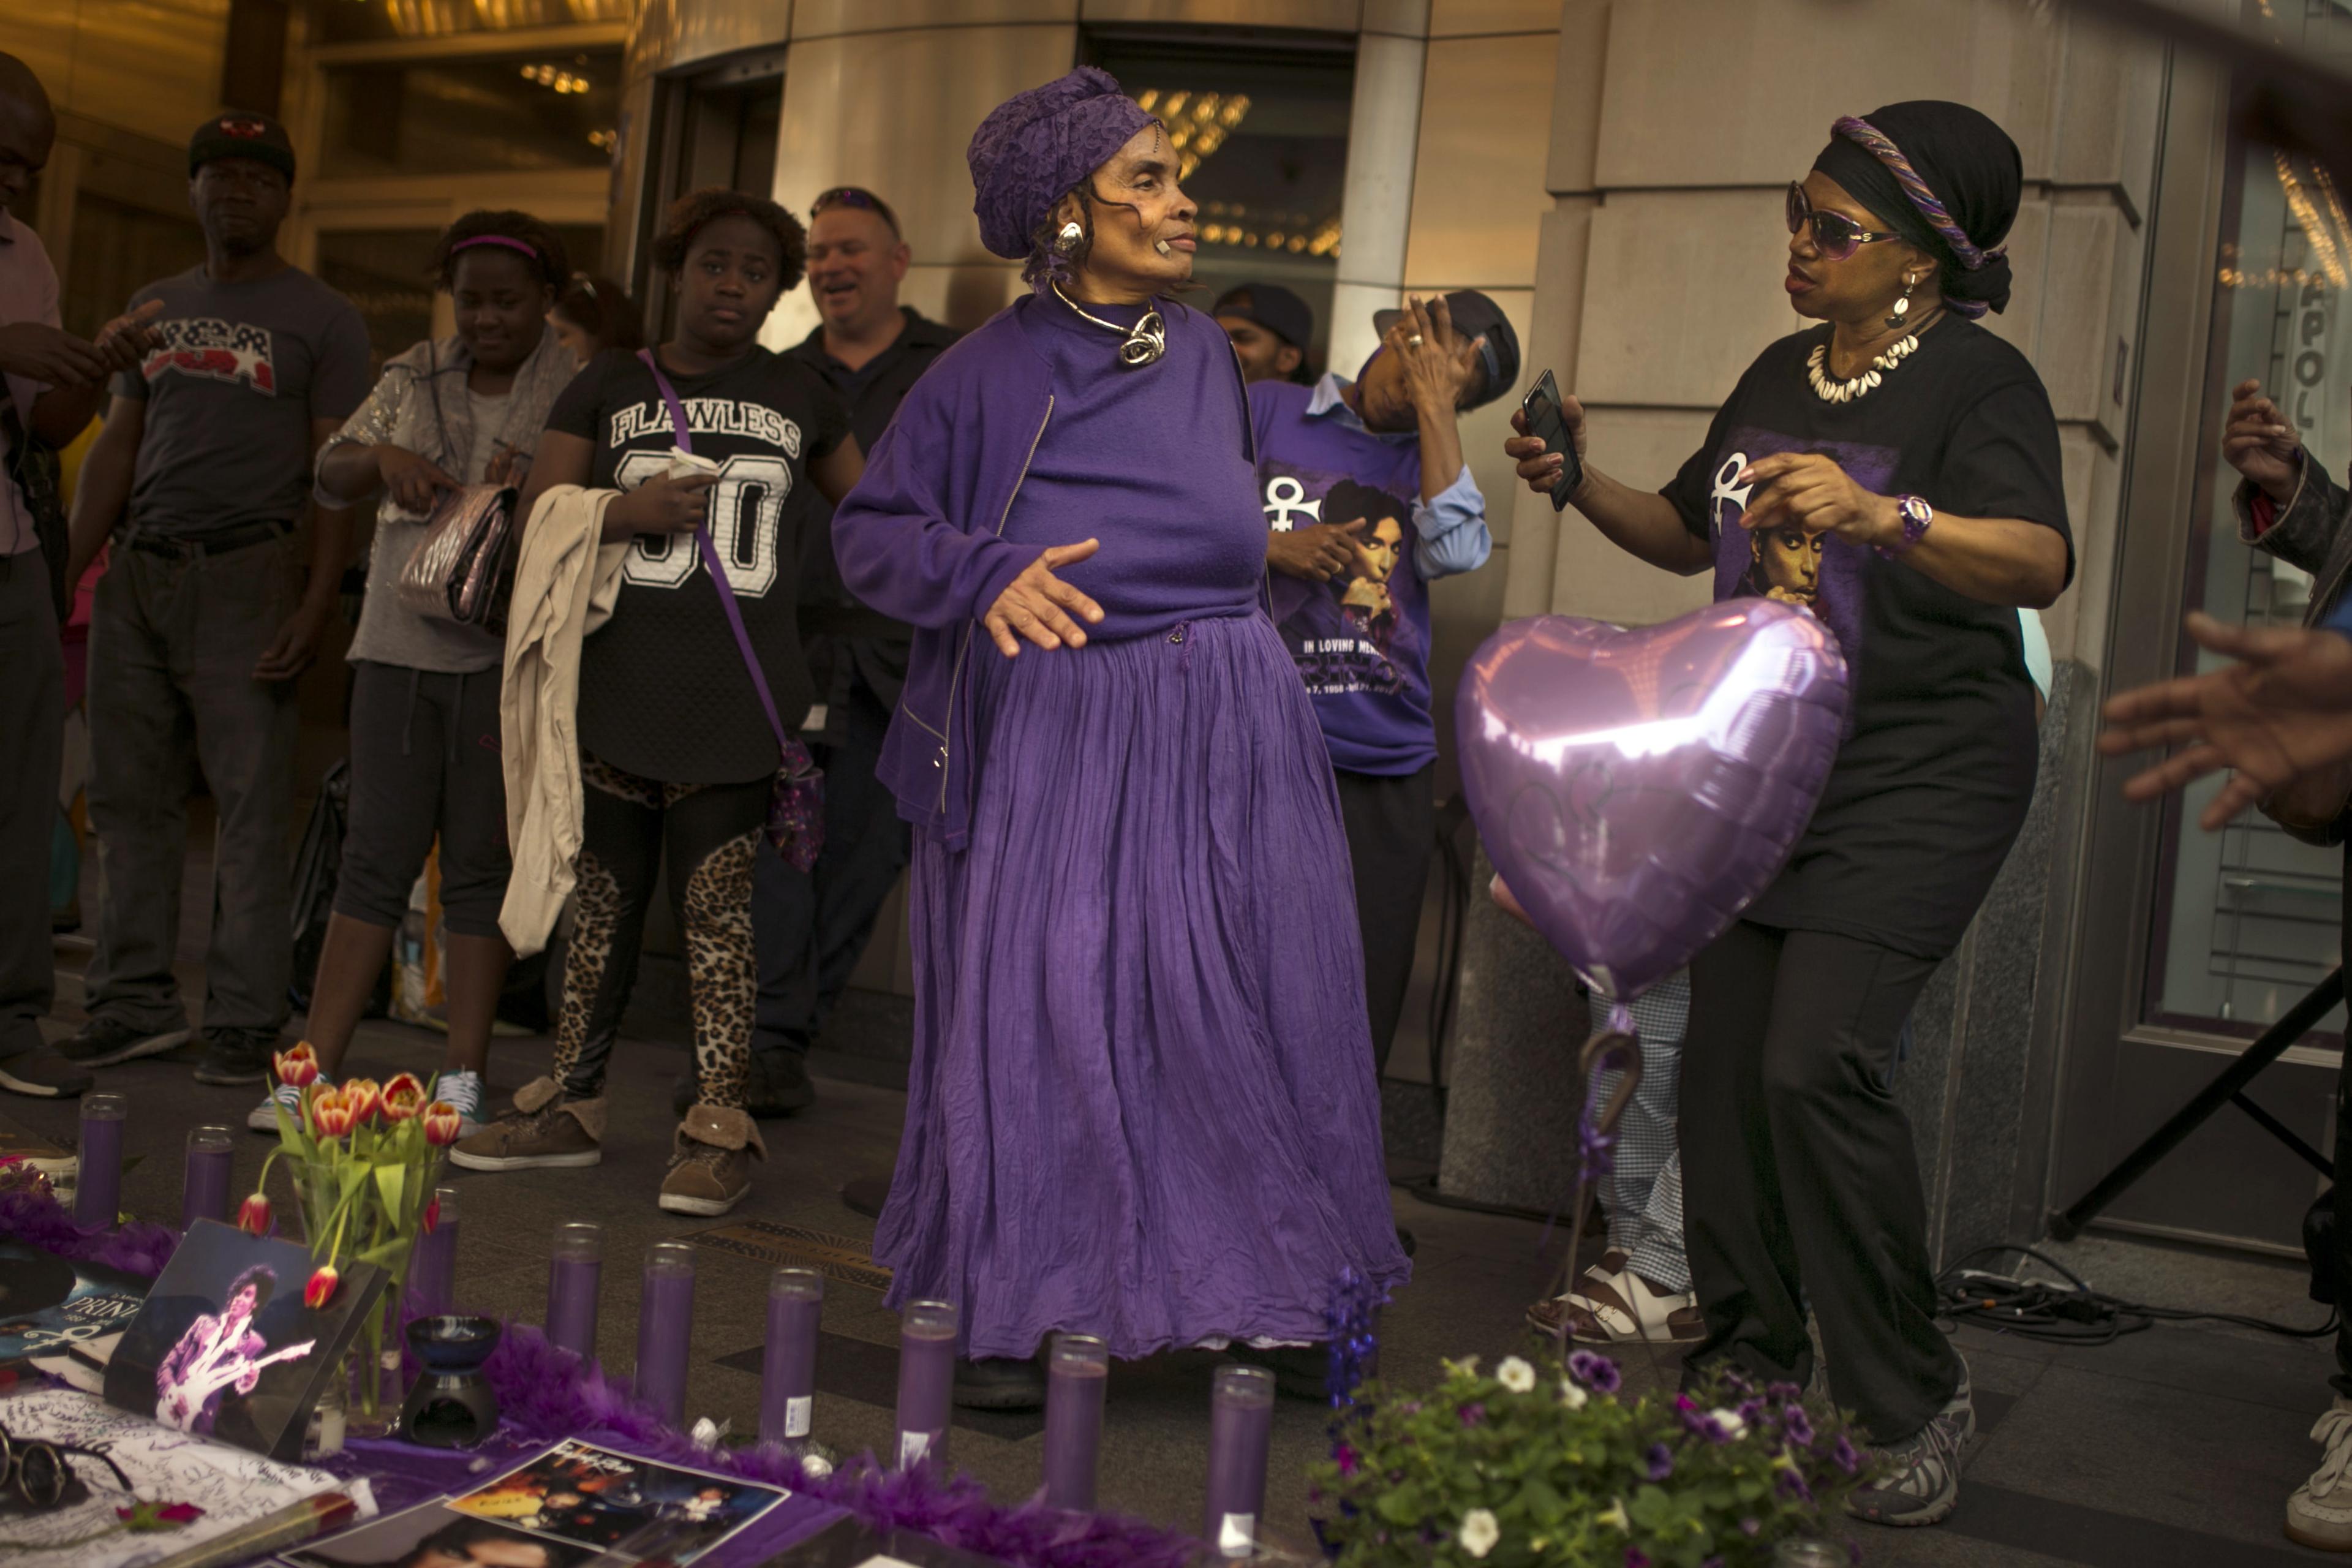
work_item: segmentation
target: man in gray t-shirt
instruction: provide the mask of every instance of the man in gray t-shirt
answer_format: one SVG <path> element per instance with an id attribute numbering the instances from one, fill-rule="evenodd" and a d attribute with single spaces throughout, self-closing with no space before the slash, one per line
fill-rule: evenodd
<path id="1" fill-rule="evenodd" d="M 297 717 L 294 680 L 310 661 L 334 604 L 350 540 L 347 514 L 321 510 L 303 534 L 312 454 L 366 395 L 370 379 L 365 326 L 351 302 L 278 254 L 275 237 L 289 207 L 295 157 L 284 130 L 266 116 L 230 110 L 200 125 L 190 145 L 191 201 L 207 241 L 205 266 L 141 290 L 136 301 L 160 300 L 159 345 L 117 380 L 105 426 L 86 459 L 73 509 L 71 571 L 78 576 L 110 537 L 115 546 L 93 600 L 87 692 L 92 752 L 88 798 L 105 888 L 86 985 L 89 1023 L 58 1048 L 71 1061 L 97 1068 L 182 1047 L 189 1034 L 173 969 L 185 840 L 184 796 L 191 766 L 200 767 L 219 816 L 199 1082 L 260 1084 L 288 1012 L 291 960 L 288 858 Z"/>

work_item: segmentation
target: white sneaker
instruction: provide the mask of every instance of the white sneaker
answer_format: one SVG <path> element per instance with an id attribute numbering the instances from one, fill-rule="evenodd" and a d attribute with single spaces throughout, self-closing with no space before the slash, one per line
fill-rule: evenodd
<path id="1" fill-rule="evenodd" d="M 276 1110 L 282 1105 L 299 1122 L 301 1089 L 280 1083 L 247 1116 L 245 1122 L 250 1131 L 274 1135 L 280 1131 Z M 331 1081 L 322 1073 L 318 1080 L 321 1085 Z"/>
<path id="2" fill-rule="evenodd" d="M 2315 1424 L 2310 1436 L 2325 1448 L 2322 1463 L 2306 1482 L 2289 1497 L 2284 1533 L 2299 1544 L 2325 1551 L 2352 1552 L 2352 1479 L 2347 1478 L 2347 1468 L 2352 1468 L 2352 1398 L 2338 1394 Z"/>
<path id="3" fill-rule="evenodd" d="M 448 1104 L 458 1111 L 461 1121 L 459 1137 L 468 1137 L 480 1131 L 482 1113 L 486 1099 L 486 1089 L 480 1074 L 467 1069 L 449 1069 L 442 1072 L 436 1079 L 432 1092 L 434 1099 Z"/>

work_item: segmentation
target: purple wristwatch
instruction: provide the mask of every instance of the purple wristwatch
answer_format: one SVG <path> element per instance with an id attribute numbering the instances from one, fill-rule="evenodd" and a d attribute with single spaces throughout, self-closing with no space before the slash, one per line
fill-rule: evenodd
<path id="1" fill-rule="evenodd" d="M 1902 537 L 1898 544 L 1876 546 L 1877 553 L 1892 561 L 1916 547 L 1927 534 L 1934 521 L 1935 514 L 1932 506 L 1921 497 L 1906 493 L 1894 499 L 1902 522 Z"/>

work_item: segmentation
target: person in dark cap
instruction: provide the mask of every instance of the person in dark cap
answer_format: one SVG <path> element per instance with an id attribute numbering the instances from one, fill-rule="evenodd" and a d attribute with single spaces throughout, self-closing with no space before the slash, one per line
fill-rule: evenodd
<path id="1" fill-rule="evenodd" d="M 2047 395 L 2025 356 L 1977 322 L 2010 300 L 2011 270 L 2001 247 L 2020 205 L 2021 163 L 2011 139 L 1981 113 L 1956 103 L 1917 100 L 1838 121 L 1807 179 L 1789 187 L 1787 291 L 1795 310 L 1821 324 L 1769 345 L 1743 375 L 1698 449 L 1661 493 L 1628 488 L 1588 459 L 1573 502 L 1611 541 L 1649 563 L 1686 575 L 1712 570 L 1717 599 L 1752 592 L 1753 534 L 1793 523 L 1822 545 L 1807 609 L 1832 628 L 1851 669 L 1847 733 L 1816 812 L 1780 878 L 1693 963 L 1679 1126 L 1689 1257 L 1706 1331 L 1693 1363 L 1730 1362 L 1759 1380 L 1805 1384 L 1814 1368 L 1806 1307 L 1817 1317 L 1835 1402 L 1853 1410 L 1885 1460 L 1850 1505 L 1859 1517 L 1893 1525 L 1935 1523 L 1958 1505 L 1959 1455 L 1975 1426 L 1966 1365 L 1940 1331 L 1911 1131 L 1888 1089 L 1899 1032 L 1923 986 L 1968 927 L 2023 823 L 2037 769 L 2034 698 L 2017 609 L 2054 601 L 2074 569 L 2056 427 Z M 1561 464 L 1524 434 L 1507 444 L 1530 486 L 1548 495 Z M 1586 447 L 1583 412 L 1571 397 L 1565 411 L 1580 451 Z"/>
<path id="2" fill-rule="evenodd" d="M 1330 371 L 1313 388 L 1268 381 L 1251 386 L 1250 400 L 1275 617 L 1316 709 L 1336 773 L 1351 861 L 1376 1070 L 1384 1070 L 1411 975 L 1434 828 L 1433 782 L 1437 754 L 1428 669 L 1431 631 L 1427 584 L 1483 566 L 1492 549 L 1483 498 L 1463 458 L 1457 417 L 1513 390 L 1520 359 L 1515 331 L 1487 296 L 1468 290 L 1375 314 L 1382 342 L 1354 381 Z"/>
<path id="3" fill-rule="evenodd" d="M 298 717 L 294 680 L 312 660 L 335 605 L 350 541 L 347 511 L 310 506 L 311 457 L 368 395 L 371 381 L 366 328 L 352 302 L 278 254 L 276 237 L 289 207 L 296 159 L 286 131 L 268 116 L 232 110 L 205 120 L 189 142 L 190 197 L 207 245 L 204 264 L 138 291 L 133 308 L 156 307 L 161 344 L 116 379 L 106 423 L 82 467 L 71 518 L 72 582 L 111 538 L 117 545 L 93 600 L 87 687 L 91 750 L 88 803 L 106 888 L 87 979 L 89 1022 L 58 1049 L 87 1068 L 176 1050 L 189 1035 L 173 971 L 191 769 L 200 769 L 217 809 L 216 887 L 196 1078 L 213 1085 L 261 1084 L 288 1013 L 291 965 L 289 854 Z"/>
<path id="4" fill-rule="evenodd" d="M 889 1303 L 941 1296 L 961 1305 L 961 1400 L 1009 1408 L 1043 1398 L 1034 1355 L 1055 1329 L 1098 1334 L 1123 1358 L 1202 1343 L 1320 1342 L 1329 1282 L 1349 1268 L 1384 1292 L 1409 1274 L 1390 1215 L 1355 924 L 1298 914 L 1348 908 L 1347 847 L 1325 748 L 1307 698 L 1264 608 L 1264 546 L 1244 383 L 1213 317 L 1177 300 L 1192 269 L 1194 216 L 1164 129 L 1101 71 L 1085 68 L 998 107 L 969 148 L 982 237 L 993 253 L 1021 261 L 1033 290 L 948 350 L 910 390 L 834 523 L 843 579 L 863 602 L 919 628 L 880 771 L 916 828 L 910 879 L 917 1009 L 906 1131 L 874 1255 L 894 1271 Z"/>
<path id="5" fill-rule="evenodd" d="M 1242 363 L 1245 380 L 1253 384 L 1262 381 L 1305 382 L 1305 362 L 1313 337 L 1314 319 L 1309 306 L 1292 290 L 1275 284 L 1253 281 L 1229 289 L 1216 300 L 1212 313 L 1233 343 Z"/>

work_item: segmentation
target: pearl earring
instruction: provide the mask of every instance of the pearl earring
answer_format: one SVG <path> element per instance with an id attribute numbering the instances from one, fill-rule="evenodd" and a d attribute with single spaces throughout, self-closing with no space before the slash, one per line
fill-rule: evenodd
<path id="1" fill-rule="evenodd" d="M 1902 294 L 1894 303 L 1891 313 L 1885 320 L 1885 326 L 1890 329 L 1899 329 L 1904 326 L 1910 306 L 1910 298 L 1916 285 L 1916 278 L 1906 276 L 1905 287 Z"/>
<path id="2" fill-rule="evenodd" d="M 1075 251 L 1084 237 L 1084 230 L 1076 221 L 1073 220 L 1065 224 L 1058 232 L 1054 247 L 1057 253 L 1066 257 Z"/>

